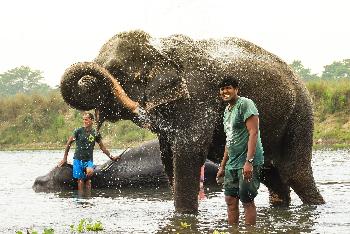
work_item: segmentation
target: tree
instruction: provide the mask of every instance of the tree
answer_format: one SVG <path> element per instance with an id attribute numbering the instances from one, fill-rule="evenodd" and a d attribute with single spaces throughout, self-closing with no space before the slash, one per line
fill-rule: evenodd
<path id="1" fill-rule="evenodd" d="M 295 72 L 299 75 L 299 77 L 303 79 L 304 80 L 308 81 L 312 80 L 319 79 L 319 76 L 316 74 L 311 74 L 311 70 L 309 68 L 305 68 L 302 64 L 300 60 L 294 60 L 290 65 L 294 71 Z"/>
<path id="2" fill-rule="evenodd" d="M 325 79 L 336 79 L 349 78 L 350 80 L 350 59 L 345 59 L 341 61 L 336 61 L 329 65 L 324 66 L 324 70 L 322 74 L 322 78 Z"/>
<path id="3" fill-rule="evenodd" d="M 43 78 L 42 72 L 38 70 L 33 70 L 26 66 L 22 66 L 10 70 L 0 75 L 0 96 L 9 96 L 14 95 L 17 93 L 30 93 L 35 92 L 46 93 L 51 89 L 48 85 L 41 82 Z"/>

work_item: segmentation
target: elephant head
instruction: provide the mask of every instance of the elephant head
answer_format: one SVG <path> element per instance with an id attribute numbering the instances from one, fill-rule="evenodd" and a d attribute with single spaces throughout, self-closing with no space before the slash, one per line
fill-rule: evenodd
<path id="1" fill-rule="evenodd" d="M 64 100 L 75 108 L 82 110 L 97 109 L 100 117 L 100 124 L 105 120 L 114 122 L 120 119 L 130 119 L 139 124 L 140 109 L 146 110 L 150 129 L 158 134 L 162 161 L 174 192 L 175 209 L 180 212 L 197 212 L 200 169 L 207 157 L 216 162 L 222 157 L 225 143 L 225 138 L 222 125 L 223 104 L 218 97 L 218 84 L 224 75 L 233 75 L 240 78 L 241 94 L 255 100 L 260 112 L 262 139 L 264 147 L 266 168 L 271 168 L 279 173 L 278 177 L 271 178 L 266 174 L 270 181 L 264 181 L 275 196 L 288 201 L 290 185 L 306 203 L 319 203 L 323 200 L 316 187 L 312 177 L 311 162 L 312 131 L 313 125 L 311 100 L 305 87 L 287 65 L 276 56 L 249 42 L 235 38 L 228 38 L 221 40 L 206 40 L 196 41 L 181 35 L 176 35 L 166 38 L 156 39 L 141 31 L 132 31 L 118 34 L 105 43 L 95 61 L 74 64 L 64 72 L 61 83 L 61 90 Z M 305 168 L 296 168 L 302 162 Z"/>
<path id="2" fill-rule="evenodd" d="M 148 43 L 149 37 L 146 33 L 136 31 L 131 35 L 126 33 L 115 36 L 103 46 L 98 57 L 92 62 L 84 62 L 74 64 L 66 70 L 62 78 L 61 85 L 61 92 L 65 101 L 73 107 L 80 110 L 89 110 L 94 109 L 98 110 L 100 124 L 106 120 L 114 122 L 120 119 L 133 119 L 138 113 L 139 107 L 148 111 L 160 105 L 169 103 L 178 99 L 187 97 L 188 93 L 185 81 L 179 74 L 179 67 L 172 61 L 158 51 Z M 128 94 L 123 90 L 129 90 Z"/>

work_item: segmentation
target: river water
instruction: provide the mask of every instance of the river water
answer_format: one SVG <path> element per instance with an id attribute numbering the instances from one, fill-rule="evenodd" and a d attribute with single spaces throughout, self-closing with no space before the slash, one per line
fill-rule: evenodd
<path id="1" fill-rule="evenodd" d="M 56 233 L 70 233 L 70 225 L 77 225 L 81 219 L 85 218 L 93 222 L 100 221 L 105 229 L 98 233 L 212 233 L 216 231 L 234 233 L 350 233 L 350 151 L 344 150 L 342 151 L 315 151 L 313 155 L 313 165 L 314 175 L 318 186 L 327 203 L 320 206 L 303 205 L 298 197 L 292 191 L 292 204 L 286 208 L 278 208 L 269 206 L 267 187 L 261 186 L 256 201 L 258 215 L 256 227 L 246 227 L 243 223 L 242 206 L 240 225 L 236 227 L 229 227 L 226 222 L 226 206 L 221 188 L 205 187 L 205 195 L 200 202 L 198 216 L 175 214 L 171 193 L 168 188 L 136 189 L 114 189 L 94 190 L 91 197 L 87 198 L 78 197 L 75 191 L 56 193 L 35 193 L 31 187 L 36 177 L 46 174 L 61 160 L 63 151 L 28 151 L 14 152 L 0 151 L 0 164 L 1 168 L 0 181 L 0 233 L 14 233 L 18 231 L 35 230 L 42 233 L 45 228 L 53 228 Z M 96 164 L 102 164 L 107 158 L 96 150 L 95 157 Z M 118 153 L 117 149 L 114 153 Z"/>

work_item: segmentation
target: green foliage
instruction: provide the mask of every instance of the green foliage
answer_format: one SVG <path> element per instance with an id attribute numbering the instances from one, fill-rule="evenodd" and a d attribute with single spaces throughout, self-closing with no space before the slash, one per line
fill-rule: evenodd
<path id="1" fill-rule="evenodd" d="M 45 228 L 42 233 L 43 234 L 54 234 L 54 229 L 52 228 Z M 27 230 L 26 233 L 31 234 L 39 234 L 39 232 L 35 230 Z M 19 230 L 20 231 L 16 231 L 16 234 L 23 234 L 23 232 Z"/>
<path id="2" fill-rule="evenodd" d="M 81 112 L 70 108 L 63 100 L 58 90 L 53 90 L 46 95 L 30 94 L 18 94 L 13 96 L 0 99 L 0 148 L 5 149 L 11 146 L 16 149 L 23 148 L 39 148 L 43 147 L 46 149 L 49 147 L 63 149 L 68 138 L 72 133 L 75 128 L 82 126 Z M 147 140 L 154 139 L 156 136 L 149 131 L 140 128 L 130 121 L 120 121 L 116 123 L 105 123 L 101 130 L 105 145 L 109 147 L 128 147 Z"/>
<path id="3" fill-rule="evenodd" d="M 81 233 L 82 233 L 86 231 L 92 231 L 96 232 L 101 231 L 103 230 L 103 226 L 101 222 L 100 221 L 94 222 L 92 222 L 92 220 L 81 219 L 79 222 L 79 223 L 75 228 L 74 224 L 70 225 L 71 232 L 76 233 L 74 232 Z"/>
<path id="4" fill-rule="evenodd" d="M 50 228 L 45 228 L 43 234 L 54 234 L 54 229 Z"/>
<path id="5" fill-rule="evenodd" d="M 41 82 L 44 78 L 41 71 L 37 70 L 33 70 L 26 66 L 21 66 L 8 71 L 0 75 L 0 96 L 10 96 L 14 95 L 18 93 L 32 93 L 34 92 L 43 94 L 48 92 L 51 88 L 47 85 Z"/>
<path id="6" fill-rule="evenodd" d="M 64 116 L 69 114 L 71 112 L 70 108 L 66 105 L 60 95 L 57 91 L 52 91 L 47 96 L 43 96 L 36 94 L 24 95 L 26 94 L 18 94 L 14 96 L 5 98 L 0 100 L 0 132 L 2 136 L 0 140 L 0 145 L 5 144 L 25 144 L 39 142 L 50 142 L 61 143 L 65 142 L 68 136 L 66 132 L 62 130 L 65 124 Z"/>
<path id="7" fill-rule="evenodd" d="M 187 229 L 187 228 L 191 228 L 191 224 L 189 224 L 186 222 L 181 222 L 180 224 L 182 228 Z"/>
<path id="8" fill-rule="evenodd" d="M 321 115 L 329 114 L 333 114 L 337 112 L 346 111 L 344 112 L 350 113 L 350 79 L 344 78 L 337 80 L 318 80 L 306 82 L 307 89 L 308 89 L 312 97 L 314 103 L 314 107 L 317 113 Z"/>
<path id="9" fill-rule="evenodd" d="M 322 79 L 329 79 L 327 80 L 333 79 L 337 80 L 341 79 L 345 79 L 343 78 L 350 80 L 350 59 L 345 59 L 341 61 L 336 61 L 329 65 L 324 66 L 324 70 L 322 74 Z"/>
<path id="10" fill-rule="evenodd" d="M 223 232 L 216 230 L 215 231 L 214 229 L 213 234 L 229 234 L 229 232 Z"/>
<path id="11" fill-rule="evenodd" d="M 321 75 L 320 77 L 316 74 L 311 74 L 311 70 L 309 68 L 305 68 L 301 62 L 300 60 L 294 60 L 290 65 L 294 71 L 298 74 L 299 77 L 306 81 L 312 81 L 321 79 L 322 80 L 333 80 L 350 79 L 350 59 L 345 59 L 341 61 L 336 61 L 329 65 L 324 66 L 324 70 Z"/>
<path id="12" fill-rule="evenodd" d="M 350 120 L 349 116 L 350 112 L 350 80 L 346 78 L 338 80 L 322 80 L 307 82 L 305 83 L 312 97 L 314 105 L 314 114 L 315 118 L 314 123 L 314 138 L 315 148 L 333 147 L 334 148 L 345 148 L 350 146 Z"/>
<path id="13" fill-rule="evenodd" d="M 131 121 L 120 121 L 116 123 L 110 123 L 106 122 L 101 130 L 102 135 L 106 138 L 113 142 L 118 142 L 122 144 L 123 145 L 118 145 L 120 146 L 133 145 L 138 142 L 143 142 L 148 140 L 153 139 L 156 137 L 154 134 L 147 130 L 140 128 L 137 126 Z"/>
<path id="14" fill-rule="evenodd" d="M 92 232 L 96 232 L 104 230 L 102 223 L 99 221 L 94 222 L 91 220 L 81 219 L 76 227 L 75 226 L 74 224 L 70 225 L 70 229 L 71 233 L 77 233 Z M 55 233 L 53 228 L 45 228 L 42 233 L 43 234 L 53 234 Z M 39 232 L 35 230 L 27 230 L 26 233 L 31 234 L 39 234 Z M 19 230 L 15 232 L 17 233 L 15 234 L 23 234 L 23 232 Z"/>
<path id="15" fill-rule="evenodd" d="M 319 79 L 320 78 L 316 75 L 318 74 L 311 74 L 311 70 L 309 68 L 305 68 L 302 64 L 300 60 L 294 60 L 290 65 L 295 72 L 297 73 L 299 77 L 306 81 Z"/>

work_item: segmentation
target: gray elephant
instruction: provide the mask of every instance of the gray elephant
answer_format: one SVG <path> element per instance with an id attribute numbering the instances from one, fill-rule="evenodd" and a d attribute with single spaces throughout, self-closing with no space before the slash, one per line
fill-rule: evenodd
<path id="1" fill-rule="evenodd" d="M 232 75 L 240 79 L 240 95 L 250 98 L 256 103 L 260 113 L 261 135 L 265 153 L 265 162 L 262 181 L 269 189 L 271 204 L 289 204 L 291 187 L 305 204 L 323 204 L 324 200 L 316 187 L 311 166 L 313 126 L 313 115 L 311 99 L 303 83 L 290 68 L 289 66 L 276 56 L 249 42 L 238 38 L 227 38 L 219 40 L 194 40 L 182 35 L 176 35 L 165 38 L 154 38 L 142 31 L 131 31 L 117 34 L 103 45 L 97 58 L 92 62 L 75 63 L 65 71 L 61 81 L 61 92 L 65 101 L 73 107 L 80 110 L 88 110 L 95 109 L 99 116 L 99 126 L 105 121 L 113 122 L 122 119 L 129 119 L 141 126 L 146 126 L 158 135 L 161 153 L 161 158 L 174 193 L 175 210 L 182 213 L 196 213 L 198 209 L 197 195 L 199 190 L 200 170 L 206 158 L 219 162 L 222 157 L 225 143 L 225 136 L 222 124 L 224 105 L 218 96 L 218 85 L 224 76 Z M 145 110 L 146 122 L 142 117 L 140 110 Z"/>
<path id="2" fill-rule="evenodd" d="M 109 161 L 101 165 L 96 166 L 94 173 L 91 179 L 92 181 L 93 188 L 101 189 L 105 188 L 148 187 L 152 187 L 169 186 L 168 179 L 165 173 L 161 160 L 158 140 L 152 140 L 129 150 L 122 154 L 122 159 L 118 161 Z M 63 166 L 54 168 L 46 175 L 37 177 L 32 187 L 35 192 L 48 192 L 72 190 L 77 188 L 77 181 L 72 176 L 72 164 L 66 164 Z M 204 184 L 212 186 L 216 184 L 216 174 L 218 170 L 218 165 L 206 159 L 204 174 Z"/>

